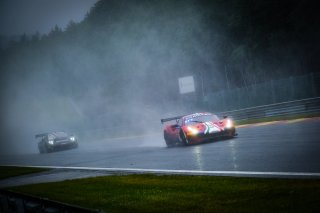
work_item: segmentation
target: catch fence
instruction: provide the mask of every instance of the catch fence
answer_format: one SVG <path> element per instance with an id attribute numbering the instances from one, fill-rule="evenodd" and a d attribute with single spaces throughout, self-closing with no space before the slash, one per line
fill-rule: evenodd
<path id="1" fill-rule="evenodd" d="M 250 107 L 268 105 L 272 104 L 304 99 L 319 97 L 320 95 L 320 73 L 312 73 L 308 75 L 286 78 L 287 79 L 271 80 L 271 81 L 258 84 L 251 85 L 246 87 L 227 90 L 223 90 L 218 92 L 212 93 L 207 94 L 205 103 L 206 107 L 212 111 L 218 112 L 249 108 Z"/>

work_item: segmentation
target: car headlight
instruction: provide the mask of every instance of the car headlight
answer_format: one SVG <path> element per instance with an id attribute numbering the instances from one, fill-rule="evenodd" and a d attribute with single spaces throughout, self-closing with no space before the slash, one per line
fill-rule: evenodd
<path id="1" fill-rule="evenodd" d="M 224 127 L 228 128 L 232 128 L 233 126 L 233 121 L 229 119 L 227 119 L 226 124 L 226 126 Z"/>
<path id="2" fill-rule="evenodd" d="M 187 128 L 190 133 L 194 135 L 198 134 L 199 133 L 198 129 L 194 127 L 188 126 Z"/>
<path id="3" fill-rule="evenodd" d="M 75 141 L 75 137 L 73 136 L 71 136 L 70 139 L 70 141 L 74 142 Z"/>
<path id="4" fill-rule="evenodd" d="M 49 140 L 48 143 L 48 144 L 53 145 L 54 143 L 54 141 L 53 140 Z"/>

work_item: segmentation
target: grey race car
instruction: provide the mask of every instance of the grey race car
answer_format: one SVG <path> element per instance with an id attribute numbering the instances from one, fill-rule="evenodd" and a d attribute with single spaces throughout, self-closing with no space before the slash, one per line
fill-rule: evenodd
<path id="1" fill-rule="evenodd" d="M 76 148 L 78 147 L 78 143 L 77 138 L 73 135 L 68 135 L 67 133 L 63 132 L 53 132 L 49 133 L 44 133 L 35 135 L 36 139 L 40 139 L 38 142 L 38 146 L 40 154 L 41 153 L 47 153 L 60 150 L 67 149 Z"/>

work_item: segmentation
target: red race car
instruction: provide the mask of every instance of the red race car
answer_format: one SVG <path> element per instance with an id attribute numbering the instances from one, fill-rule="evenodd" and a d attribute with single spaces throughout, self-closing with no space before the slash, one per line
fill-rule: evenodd
<path id="1" fill-rule="evenodd" d="M 164 130 L 164 138 L 166 143 L 168 147 L 179 145 L 184 145 L 197 144 L 202 142 L 209 141 L 215 138 L 231 138 L 237 135 L 233 120 L 224 116 L 224 118 L 220 119 L 215 115 L 211 113 L 195 113 L 193 114 L 162 119 L 161 120 L 162 123 L 170 121 L 176 120 L 176 124 L 171 124 L 165 125 Z"/>

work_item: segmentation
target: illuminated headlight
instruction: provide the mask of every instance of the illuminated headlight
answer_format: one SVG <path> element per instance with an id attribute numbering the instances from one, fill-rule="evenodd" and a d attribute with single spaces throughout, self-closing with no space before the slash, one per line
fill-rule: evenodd
<path id="1" fill-rule="evenodd" d="M 233 127 L 233 123 L 232 120 L 228 119 L 226 123 L 226 128 L 232 128 Z"/>
<path id="2" fill-rule="evenodd" d="M 189 126 L 187 128 L 190 133 L 194 135 L 198 134 L 199 131 L 197 131 L 199 130 L 193 127 Z"/>
<path id="3" fill-rule="evenodd" d="M 53 140 L 49 140 L 48 142 L 51 146 L 52 144 L 53 146 L 54 142 Z"/>
<path id="4" fill-rule="evenodd" d="M 71 136 L 70 139 L 70 141 L 74 142 L 75 141 L 75 137 L 73 136 Z"/>

